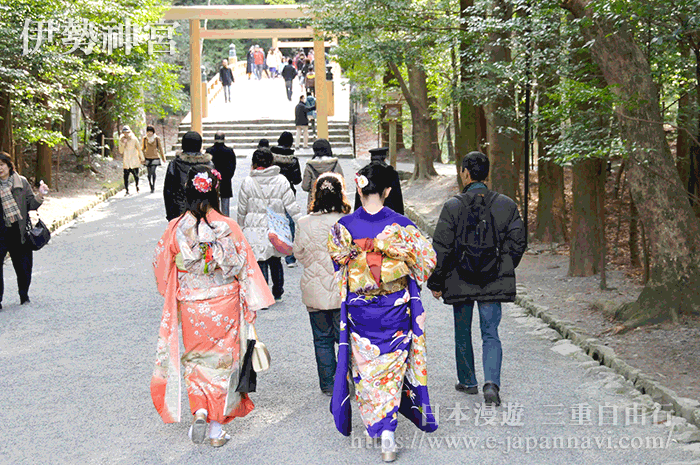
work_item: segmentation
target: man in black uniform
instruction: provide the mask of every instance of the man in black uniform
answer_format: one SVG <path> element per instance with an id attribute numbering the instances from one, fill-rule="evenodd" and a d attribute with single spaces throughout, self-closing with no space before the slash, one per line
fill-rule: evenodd
<path id="1" fill-rule="evenodd" d="M 391 188 L 390 192 L 384 203 L 385 206 L 402 215 L 404 214 L 404 205 L 399 176 L 396 170 L 392 166 L 392 178 L 389 184 Z M 385 159 L 388 153 L 388 147 L 384 147 L 369 150 L 371 157 L 371 163 L 377 163 L 391 167 L 386 163 Z M 359 195 L 356 192 L 355 197 L 355 210 L 362 206 Z"/>

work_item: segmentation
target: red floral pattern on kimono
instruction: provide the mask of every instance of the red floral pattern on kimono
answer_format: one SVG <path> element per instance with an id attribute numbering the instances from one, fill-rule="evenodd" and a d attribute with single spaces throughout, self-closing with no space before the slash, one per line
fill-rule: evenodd
<path id="1" fill-rule="evenodd" d="M 165 298 L 158 340 L 155 368 L 151 383 L 151 392 L 154 405 L 165 423 L 179 422 L 181 418 L 180 361 L 185 368 L 184 376 L 192 413 L 203 407 L 209 411 L 208 419 L 225 424 L 234 418 L 247 415 L 255 407 L 247 395 L 234 392 L 229 387 L 231 379 L 235 388 L 242 351 L 248 339 L 248 326 L 254 323 L 257 309 L 271 305 L 274 300 L 250 247 L 236 222 L 212 210 L 207 216 L 208 223 L 202 220 L 198 225 L 191 213 L 171 221 L 156 248 L 153 266 L 159 291 Z M 181 322 L 185 352 L 180 359 L 178 333 L 178 322 Z"/>

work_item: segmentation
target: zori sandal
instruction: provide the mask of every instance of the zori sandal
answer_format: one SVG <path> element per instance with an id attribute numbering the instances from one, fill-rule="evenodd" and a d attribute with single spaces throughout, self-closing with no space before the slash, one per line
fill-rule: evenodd
<path id="1" fill-rule="evenodd" d="M 224 446 L 231 438 L 231 436 L 226 433 L 223 429 L 219 437 L 215 438 L 210 438 L 211 447 L 212 446 L 216 448 Z"/>
<path id="2" fill-rule="evenodd" d="M 196 413 L 192 424 L 190 429 L 192 442 L 196 444 L 202 444 L 206 436 L 207 428 L 207 418 L 206 414 L 202 413 Z"/>

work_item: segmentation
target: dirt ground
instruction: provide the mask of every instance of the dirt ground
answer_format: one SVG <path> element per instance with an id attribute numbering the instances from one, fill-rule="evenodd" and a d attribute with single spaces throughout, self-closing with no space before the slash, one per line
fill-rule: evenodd
<path id="1" fill-rule="evenodd" d="M 629 218 L 625 215 L 629 210 L 629 194 L 623 189 L 619 198 L 613 199 L 614 181 L 617 165 L 613 164 L 607 187 L 606 213 L 607 217 L 606 232 L 608 243 L 607 290 L 600 290 L 600 275 L 583 278 L 568 276 L 569 250 L 567 244 L 543 244 L 530 240 L 528 250 L 516 272 L 518 284 L 526 286 L 529 297 L 559 318 L 574 324 L 583 333 L 597 338 L 610 347 L 632 366 L 655 378 L 684 397 L 700 399 L 700 318 L 685 316 L 679 325 L 669 323 L 647 326 L 622 334 L 611 333 L 618 323 L 599 309 L 609 307 L 605 302 L 621 303 L 635 301 L 642 289 L 642 268 L 629 265 Z M 454 165 L 435 164 L 439 176 L 429 181 L 403 182 L 403 198 L 428 220 L 436 220 L 445 200 L 458 192 Z M 369 124 L 367 115 L 362 115 L 358 130 L 358 154 L 363 155 L 377 143 L 376 126 Z M 531 171 L 528 231 L 534 231 L 536 223 L 537 189 L 537 171 Z M 566 174 L 568 218 L 571 218 L 571 172 L 567 169 Z"/>

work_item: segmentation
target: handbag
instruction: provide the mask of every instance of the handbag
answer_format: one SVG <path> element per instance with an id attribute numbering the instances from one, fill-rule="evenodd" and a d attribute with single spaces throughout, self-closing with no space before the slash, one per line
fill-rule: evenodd
<path id="1" fill-rule="evenodd" d="M 271 358 L 268 350 L 265 344 L 259 340 L 255 327 L 251 324 L 249 331 L 249 343 L 251 339 L 255 341 L 252 357 L 252 365 L 255 372 L 260 372 L 268 370 L 270 368 Z"/>
<path id="2" fill-rule="evenodd" d="M 257 374 L 253 367 L 253 357 L 256 340 L 252 339 L 248 339 L 247 349 L 241 364 L 241 367 L 237 386 L 234 392 L 245 393 L 256 392 Z"/>
<path id="3" fill-rule="evenodd" d="M 27 222 L 27 237 L 31 248 L 35 251 L 39 250 L 45 246 L 50 240 L 51 234 L 49 229 L 41 219 L 38 219 L 36 225 L 32 226 L 30 218 Z"/>

